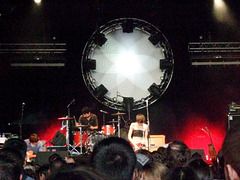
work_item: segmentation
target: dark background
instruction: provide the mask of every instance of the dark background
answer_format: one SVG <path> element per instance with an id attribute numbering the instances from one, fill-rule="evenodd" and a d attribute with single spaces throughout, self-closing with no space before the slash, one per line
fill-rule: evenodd
<path id="1" fill-rule="evenodd" d="M 80 67 L 81 56 L 86 42 L 97 28 L 110 20 L 125 17 L 132 17 L 142 19 L 158 27 L 170 42 L 174 54 L 175 64 L 174 75 L 169 87 L 163 96 L 156 102 L 149 107 L 150 114 L 151 134 L 166 134 L 166 143 L 176 139 L 185 140 L 188 145 L 194 147 L 193 141 L 197 140 L 202 135 L 201 128 L 207 125 L 212 133 L 214 142 L 219 150 L 225 133 L 227 105 L 234 101 L 238 103 L 240 99 L 240 88 L 239 67 L 234 66 L 218 67 L 192 67 L 189 59 L 188 42 L 199 42 L 199 36 L 203 37 L 202 41 L 212 41 L 221 42 L 225 41 L 236 42 L 240 39 L 240 27 L 238 23 L 233 26 L 216 21 L 212 14 L 213 0 L 198 0 L 192 1 L 184 0 L 155 0 L 151 1 L 143 0 L 130 1 L 110 0 L 87 0 L 77 1 L 57 0 L 43 0 L 41 6 L 36 6 L 31 0 L 1 0 L 0 11 L 0 43 L 61 42 L 67 43 L 67 62 L 65 68 L 14 68 L 9 66 L 9 58 L 3 55 L 0 56 L 0 117 L 1 121 L 0 132 L 10 132 L 19 134 L 18 124 L 8 125 L 21 119 L 22 102 L 25 103 L 23 120 L 28 123 L 23 125 L 23 137 L 27 138 L 31 132 L 36 132 L 46 139 L 50 139 L 61 124 L 56 118 L 67 115 L 67 106 L 74 98 L 77 102 L 71 108 L 71 115 L 79 117 L 82 107 L 87 106 L 92 107 L 92 112 L 98 115 L 100 123 L 102 123 L 102 114 L 98 111 L 102 109 L 112 113 L 117 112 L 102 105 L 91 96 L 83 82 Z M 226 2 L 236 22 L 240 19 L 238 9 L 240 4 L 239 0 L 233 0 Z M 132 120 L 138 112 L 146 115 L 146 108 L 131 113 Z M 110 120 L 115 117 L 108 115 L 105 119 Z"/>

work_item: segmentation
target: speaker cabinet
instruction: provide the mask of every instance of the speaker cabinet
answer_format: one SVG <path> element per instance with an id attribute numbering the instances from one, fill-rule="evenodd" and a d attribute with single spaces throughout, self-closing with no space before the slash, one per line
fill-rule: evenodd
<path id="1" fill-rule="evenodd" d="M 59 131 L 58 130 L 53 138 L 51 143 L 55 146 L 64 146 L 66 143 L 66 137 Z"/>
<path id="2" fill-rule="evenodd" d="M 65 157 L 69 157 L 69 155 L 68 151 L 58 151 L 56 152 L 38 152 L 36 158 L 36 162 L 35 160 L 36 164 L 37 164 L 41 166 L 45 164 L 46 164 L 50 163 L 48 162 L 48 158 L 53 154 L 57 154 L 59 155 L 64 159 Z"/>
<path id="3" fill-rule="evenodd" d="M 240 113 L 239 115 L 235 114 L 237 115 L 228 115 L 227 122 L 227 130 L 234 129 L 240 127 Z"/>
<path id="4" fill-rule="evenodd" d="M 167 136 L 163 135 L 150 135 L 149 138 L 149 151 L 151 152 L 157 150 L 157 149 L 165 144 L 165 137 Z"/>

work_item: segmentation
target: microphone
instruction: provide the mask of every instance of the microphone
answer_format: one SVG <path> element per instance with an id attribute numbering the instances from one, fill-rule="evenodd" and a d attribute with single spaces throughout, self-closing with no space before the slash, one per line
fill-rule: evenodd
<path id="1" fill-rule="evenodd" d="M 23 114 L 25 104 L 23 101 L 22 106 L 22 112 Z"/>
<path id="2" fill-rule="evenodd" d="M 100 112 L 106 114 L 110 114 L 108 112 L 101 110 L 100 111 Z"/>
<path id="3" fill-rule="evenodd" d="M 75 97 L 67 106 L 68 109 L 72 104 L 75 105 Z"/>
<path id="4" fill-rule="evenodd" d="M 69 103 L 72 104 L 74 105 L 75 103 L 75 99 L 74 99 Z"/>

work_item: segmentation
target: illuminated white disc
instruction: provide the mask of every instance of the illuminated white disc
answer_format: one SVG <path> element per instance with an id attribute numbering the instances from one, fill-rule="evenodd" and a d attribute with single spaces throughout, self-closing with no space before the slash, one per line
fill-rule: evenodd
<path id="1" fill-rule="evenodd" d="M 92 95 L 101 103 L 111 108 L 119 110 L 124 110 L 126 107 L 124 99 L 133 99 L 133 110 L 140 109 L 146 106 L 146 99 L 151 104 L 157 100 L 166 90 L 172 78 L 174 61 L 172 51 L 168 42 L 164 35 L 154 26 L 142 20 L 131 18 L 121 18 L 109 22 L 95 31 L 85 46 L 81 62 L 81 68 L 83 77 L 85 84 Z M 94 62 L 96 62 L 96 68 L 94 68 Z M 164 60 L 163 65 L 159 62 Z"/>
<path id="2" fill-rule="evenodd" d="M 164 59 L 164 55 L 161 48 L 156 48 L 148 39 L 149 35 L 142 32 L 138 30 L 134 29 L 133 33 L 123 33 L 121 28 L 119 29 L 105 36 L 107 38 L 107 42 L 100 48 L 96 48 L 90 59 L 96 59 L 96 69 L 92 73 L 93 78 L 96 79 L 97 85 L 103 84 L 109 91 L 107 95 L 111 98 L 116 97 L 117 91 L 121 96 L 128 97 L 133 97 L 135 101 L 142 99 L 150 94 L 148 90 L 147 90 L 153 83 L 160 84 L 161 78 L 163 74 L 159 67 L 160 59 Z"/>

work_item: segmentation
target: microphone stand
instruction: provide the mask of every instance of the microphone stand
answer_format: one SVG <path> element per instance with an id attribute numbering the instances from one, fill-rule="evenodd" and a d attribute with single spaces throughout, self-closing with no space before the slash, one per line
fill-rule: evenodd
<path id="1" fill-rule="evenodd" d="M 19 129 L 20 133 L 19 131 L 20 137 L 21 140 L 22 138 L 22 129 L 23 119 L 24 111 L 24 107 L 25 103 L 23 101 L 22 106 L 21 118 L 19 124 Z"/>
<path id="2" fill-rule="evenodd" d="M 149 107 L 148 100 L 146 100 L 146 105 L 147 117 L 148 131 L 147 141 L 148 143 L 148 152 L 150 149 L 149 139 L 150 135 L 150 125 L 149 114 L 149 110 L 148 105 Z"/>
<path id="3" fill-rule="evenodd" d="M 100 110 L 100 111 L 103 115 L 103 127 L 105 124 L 105 114 L 110 114 L 106 111 Z"/>

